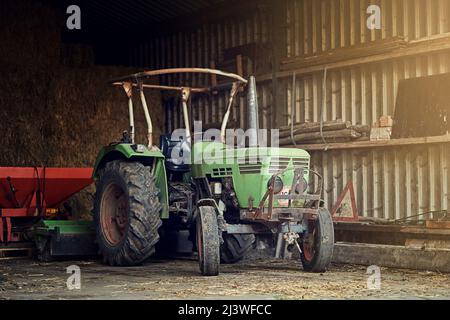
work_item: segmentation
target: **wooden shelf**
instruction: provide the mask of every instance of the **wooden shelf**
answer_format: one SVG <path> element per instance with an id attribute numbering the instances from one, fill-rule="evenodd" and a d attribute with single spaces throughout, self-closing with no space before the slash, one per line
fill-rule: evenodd
<path id="1" fill-rule="evenodd" d="M 416 145 L 427 144 L 450 143 L 450 135 L 445 135 L 443 136 L 428 137 L 418 138 L 408 138 L 387 140 L 373 141 L 348 142 L 344 143 L 316 144 L 305 145 L 297 144 L 297 146 L 292 145 L 282 146 L 283 147 L 293 147 L 310 151 L 317 151 L 354 149 L 373 148 L 392 147 L 401 146 Z"/>
<path id="2" fill-rule="evenodd" d="M 428 55 L 428 54 L 450 50 L 450 33 L 446 33 L 408 42 L 406 46 L 387 52 L 373 55 L 346 59 L 337 61 L 330 63 L 325 63 L 309 66 L 280 71 L 276 73 L 276 78 L 282 78 L 291 77 L 294 73 L 298 76 L 318 72 L 322 72 L 326 69 L 328 70 L 351 67 L 391 60 L 400 59 L 407 57 L 419 55 Z M 273 74 L 256 75 L 257 82 L 263 82 L 272 80 Z M 334 55 L 337 50 L 325 54 L 330 58 L 331 62 Z"/>

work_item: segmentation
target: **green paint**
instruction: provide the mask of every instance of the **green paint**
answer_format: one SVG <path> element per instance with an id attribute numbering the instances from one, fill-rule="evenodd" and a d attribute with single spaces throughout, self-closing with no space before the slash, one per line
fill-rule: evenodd
<path id="1" fill-rule="evenodd" d="M 102 148 L 99 153 L 96 159 L 94 167 L 94 171 L 93 175 L 95 179 L 99 168 L 100 168 L 107 162 L 118 159 L 134 159 L 132 158 L 143 160 L 154 158 L 164 158 L 164 155 L 158 150 L 149 150 L 146 146 L 143 152 L 137 152 L 133 149 L 131 144 L 119 143 L 121 144 L 113 144 Z"/>
<path id="2" fill-rule="evenodd" d="M 42 220 L 34 226 L 34 234 L 40 236 L 48 236 L 52 232 L 57 232 L 60 234 L 80 234 L 93 233 L 95 232 L 94 227 L 92 221 L 74 220 Z"/>
<path id="3" fill-rule="evenodd" d="M 254 206 L 258 205 L 267 190 L 268 182 L 274 173 L 280 170 L 277 161 L 281 167 L 288 169 L 280 176 L 285 188 L 290 188 L 293 178 L 293 166 L 301 163 L 305 168 L 309 169 L 310 156 L 305 150 L 290 148 L 227 148 L 224 144 L 217 142 L 197 142 L 193 146 L 191 155 L 192 159 L 191 172 L 184 174 L 183 181 L 188 182 L 192 178 L 206 177 L 210 179 L 218 179 L 231 176 L 240 208 L 249 208 L 249 202 L 253 201 Z M 106 162 L 121 159 L 137 161 L 153 166 L 153 174 L 157 186 L 160 190 L 160 201 L 163 207 L 161 217 L 166 220 L 169 216 L 168 184 L 163 153 L 145 148 L 144 152 L 135 152 L 130 144 L 115 144 L 102 149 L 97 158 L 94 171 L 94 178 L 97 172 Z M 274 207 L 284 206 L 284 204 L 275 202 Z M 309 173 L 305 172 L 305 179 L 308 180 Z M 294 203 L 294 206 L 301 206 L 303 203 Z M 257 159 L 257 163 L 250 160 Z"/>
<path id="4" fill-rule="evenodd" d="M 253 206 L 258 205 L 267 190 L 268 182 L 274 173 L 280 170 L 274 170 L 277 160 L 282 167 L 287 167 L 287 170 L 280 176 L 285 187 L 291 187 L 294 173 L 293 166 L 301 163 L 307 169 L 309 169 L 310 155 L 305 151 L 300 149 L 286 148 L 235 148 L 237 149 L 226 148 L 223 144 L 216 142 L 200 142 L 193 145 L 192 156 L 192 176 L 195 178 L 203 177 L 214 178 L 231 177 L 239 204 L 241 208 L 249 208 L 249 199 L 253 199 Z M 305 179 L 308 181 L 309 172 L 305 172 Z M 257 159 L 258 162 L 253 161 L 249 163 L 249 159 Z M 274 203 L 274 206 L 282 206 L 284 204 Z"/>
<path id="5" fill-rule="evenodd" d="M 95 163 L 93 177 L 96 178 L 98 170 L 104 166 L 107 162 L 121 159 L 129 161 L 134 161 L 143 163 L 144 165 L 153 166 L 153 176 L 155 179 L 156 186 L 159 188 L 160 192 L 159 196 L 162 207 L 161 218 L 165 219 L 169 217 L 168 191 L 167 178 L 164 161 L 164 155 L 158 150 L 150 150 L 146 147 L 143 148 L 143 152 L 137 152 L 133 149 L 131 144 L 119 143 L 121 144 L 113 144 L 101 149 L 98 155 Z"/>
<path id="6" fill-rule="evenodd" d="M 169 210 L 168 187 L 167 177 L 164 160 L 163 158 L 157 158 L 153 175 L 155 178 L 155 182 L 160 191 L 159 198 L 160 196 L 160 202 L 162 206 L 161 219 L 165 219 L 169 218 Z"/>

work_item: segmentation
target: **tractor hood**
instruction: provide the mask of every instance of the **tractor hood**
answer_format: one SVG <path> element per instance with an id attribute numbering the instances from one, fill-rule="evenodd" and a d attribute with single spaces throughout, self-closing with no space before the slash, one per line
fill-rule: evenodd
<path id="1" fill-rule="evenodd" d="M 292 184 L 294 167 L 300 166 L 306 169 L 304 177 L 307 182 L 309 176 L 310 154 L 304 150 L 292 148 L 228 148 L 222 144 L 217 142 L 200 142 L 195 144 L 192 149 L 192 173 L 194 178 L 199 177 L 207 177 L 210 179 L 218 179 L 227 177 L 231 177 L 233 181 L 233 185 L 239 204 L 241 208 L 248 208 L 251 204 L 257 205 L 264 195 L 267 189 L 268 183 L 274 174 L 281 172 L 280 177 L 283 182 L 283 190 L 279 193 L 284 193 L 289 192 Z M 284 204 L 279 203 L 274 206 L 281 206 Z"/>

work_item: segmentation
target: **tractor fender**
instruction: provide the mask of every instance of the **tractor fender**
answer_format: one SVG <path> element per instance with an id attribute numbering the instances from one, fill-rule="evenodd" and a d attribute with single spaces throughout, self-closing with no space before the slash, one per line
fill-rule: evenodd
<path id="1" fill-rule="evenodd" d="M 168 188 L 165 164 L 165 156 L 158 150 L 151 150 L 144 148 L 139 153 L 136 149 L 136 145 L 120 143 L 121 144 L 115 144 L 102 148 L 97 156 L 93 172 L 93 179 L 98 178 L 98 171 L 102 169 L 109 161 L 119 160 L 140 162 L 146 166 L 152 167 L 152 172 L 156 185 L 160 191 L 159 198 L 162 206 L 161 217 L 163 219 L 168 218 L 169 214 L 168 193 Z"/>

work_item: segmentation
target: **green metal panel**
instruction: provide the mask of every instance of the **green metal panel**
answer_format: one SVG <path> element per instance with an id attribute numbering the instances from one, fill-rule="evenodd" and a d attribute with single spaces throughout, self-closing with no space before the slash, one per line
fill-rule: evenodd
<path id="1" fill-rule="evenodd" d="M 159 196 L 162 207 L 161 218 L 168 218 L 169 214 L 168 193 L 167 179 L 164 159 L 165 159 L 164 155 L 158 150 L 150 150 L 144 146 L 142 152 L 138 152 L 133 149 L 132 144 L 121 143 L 119 144 L 114 144 L 101 149 L 98 155 L 95 163 L 93 177 L 96 178 L 98 170 L 107 162 L 120 159 L 133 160 L 148 165 L 154 165 L 152 173 L 155 179 L 155 182 L 160 191 Z"/>
<path id="2" fill-rule="evenodd" d="M 144 147 L 143 152 L 138 152 L 133 149 L 131 144 L 121 143 L 119 144 L 113 144 L 102 148 L 97 156 L 94 167 L 93 177 L 95 178 L 98 170 L 105 162 L 109 161 L 108 159 L 117 157 L 122 158 L 128 159 L 137 158 L 143 159 L 144 158 L 164 158 L 164 155 L 158 150 L 150 150 L 146 147 Z"/>
<path id="3" fill-rule="evenodd" d="M 267 190 L 268 182 L 273 174 L 287 167 L 287 170 L 279 176 L 282 180 L 285 188 L 289 188 L 292 184 L 294 174 L 293 170 L 294 166 L 302 165 L 309 170 L 310 158 L 309 153 L 301 149 L 279 148 L 241 148 L 231 149 L 220 143 L 216 142 L 199 142 L 193 145 L 192 154 L 192 174 L 194 178 L 206 177 L 215 178 L 231 177 L 239 204 L 241 208 L 249 208 L 249 199 L 253 199 L 253 206 L 258 205 Z M 305 172 L 305 178 L 308 182 L 309 172 Z M 275 207 L 285 205 L 278 203 L 274 203 Z"/>
<path id="4" fill-rule="evenodd" d="M 161 218 L 165 219 L 169 218 L 169 208 L 168 189 L 168 185 L 166 172 L 164 159 L 158 158 L 156 161 L 153 173 L 154 179 L 155 177 L 155 182 L 160 191 L 159 198 L 160 196 L 160 202 L 162 207 Z"/>
<path id="5" fill-rule="evenodd" d="M 34 228 L 36 235 L 41 235 L 45 236 L 49 234 L 49 232 L 58 230 L 59 234 L 80 234 L 93 233 L 95 232 L 94 227 L 92 221 L 74 220 L 42 220 L 36 224 Z"/>

